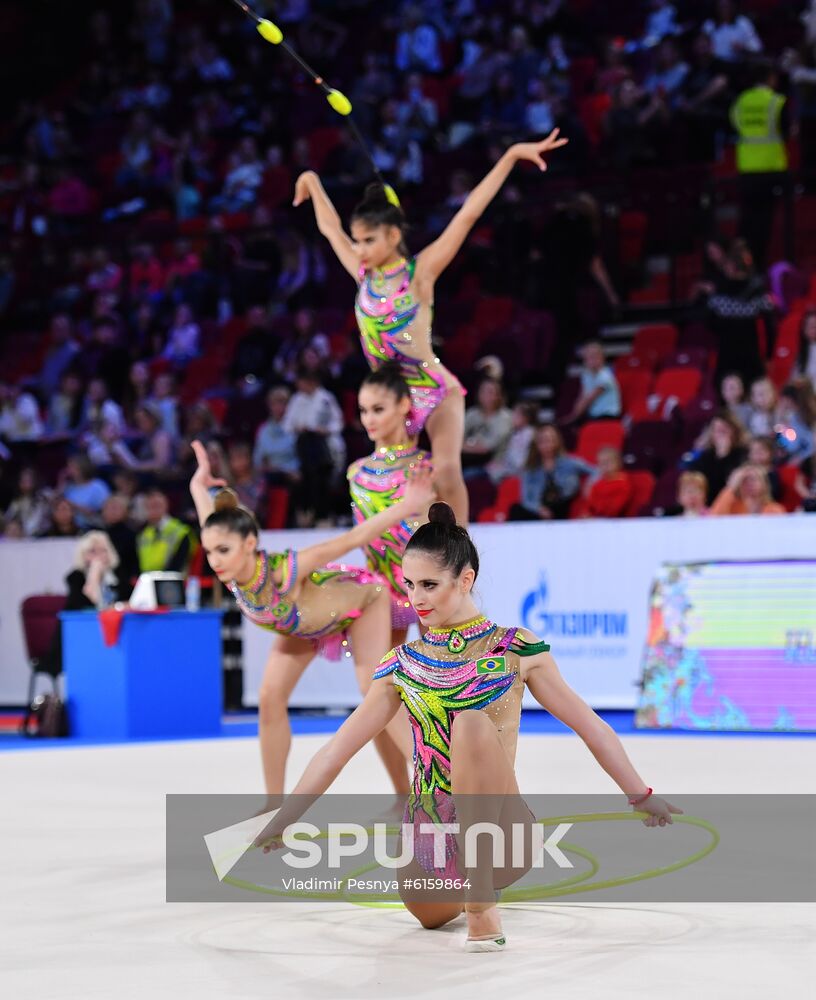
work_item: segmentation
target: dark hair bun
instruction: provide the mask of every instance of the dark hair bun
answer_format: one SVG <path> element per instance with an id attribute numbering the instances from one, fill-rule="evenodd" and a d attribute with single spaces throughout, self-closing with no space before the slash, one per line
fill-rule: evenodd
<path id="1" fill-rule="evenodd" d="M 390 205 L 384 186 L 378 182 L 372 182 L 367 185 L 363 195 L 362 204 L 366 206 L 386 206 Z"/>
<path id="2" fill-rule="evenodd" d="M 240 506 L 238 496 L 232 489 L 226 488 L 222 488 L 216 495 L 214 499 L 214 508 L 215 512 L 234 510 Z"/>
<path id="3" fill-rule="evenodd" d="M 430 507 L 428 513 L 428 521 L 433 524 L 439 524 L 448 527 L 456 527 L 456 522 L 455 515 L 451 507 L 446 502 L 435 502 Z"/>

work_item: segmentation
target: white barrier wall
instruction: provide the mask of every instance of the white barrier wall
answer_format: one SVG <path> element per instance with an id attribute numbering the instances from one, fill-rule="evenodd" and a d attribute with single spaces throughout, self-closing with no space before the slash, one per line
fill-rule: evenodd
<path id="1" fill-rule="evenodd" d="M 752 518 L 594 520 L 541 524 L 475 525 L 473 535 L 481 554 L 482 567 L 477 584 L 477 601 L 487 614 L 502 625 L 524 625 L 550 641 L 555 658 L 569 683 L 595 707 L 626 708 L 635 706 L 651 584 L 660 563 L 705 560 L 816 558 L 816 514 Z M 25 697 L 28 674 L 19 616 L 19 604 L 28 593 L 62 590 L 62 579 L 69 569 L 75 542 L 60 540 L 0 543 L 0 571 L 3 587 L 0 599 L 0 704 L 21 704 Z M 351 664 L 315 661 L 300 680 L 293 698 L 293 705 L 346 708 L 360 701 Z M 245 703 L 254 705 L 273 635 L 244 622 Z M 263 543 L 270 548 L 302 547 L 327 537 L 330 532 L 264 532 Z M 356 553 L 346 561 L 359 564 L 361 556 Z"/>

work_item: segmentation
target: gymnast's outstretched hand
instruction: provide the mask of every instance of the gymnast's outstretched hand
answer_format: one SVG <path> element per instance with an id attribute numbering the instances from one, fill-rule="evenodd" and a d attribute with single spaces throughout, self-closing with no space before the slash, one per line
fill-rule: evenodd
<path id="1" fill-rule="evenodd" d="M 312 194 L 310 185 L 315 175 L 314 171 L 307 170 L 301 173 L 296 180 L 293 202 L 293 206 L 297 206 L 311 199 Z"/>
<path id="2" fill-rule="evenodd" d="M 643 802 L 633 807 L 634 811 L 649 814 L 643 821 L 644 826 L 651 827 L 673 825 L 672 814 L 683 814 L 684 810 L 653 794 Z"/>
<path id="3" fill-rule="evenodd" d="M 214 477 L 212 474 L 210 459 L 205 447 L 200 441 L 196 440 L 191 443 L 197 462 L 197 468 L 191 480 L 191 486 L 196 485 L 202 486 L 206 489 L 217 487 L 224 487 L 228 483 L 222 478 Z"/>
<path id="4" fill-rule="evenodd" d="M 568 139 L 559 137 L 559 129 L 555 127 L 545 139 L 535 142 L 517 143 L 510 147 L 510 151 L 517 161 L 525 160 L 534 163 L 543 171 L 547 169 L 547 164 L 543 158 L 545 154 L 568 143 Z"/>

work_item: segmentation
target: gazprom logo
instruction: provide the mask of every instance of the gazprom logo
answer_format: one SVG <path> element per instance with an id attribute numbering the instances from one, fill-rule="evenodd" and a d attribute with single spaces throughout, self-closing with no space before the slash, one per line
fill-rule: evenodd
<path id="1" fill-rule="evenodd" d="M 582 610 L 568 611 L 552 610 L 548 607 L 549 599 L 549 590 L 545 573 L 541 574 L 538 587 L 526 595 L 521 606 L 521 619 L 524 626 L 543 638 L 557 637 L 602 638 L 621 638 L 628 634 L 628 616 L 626 611 L 598 610 Z"/>

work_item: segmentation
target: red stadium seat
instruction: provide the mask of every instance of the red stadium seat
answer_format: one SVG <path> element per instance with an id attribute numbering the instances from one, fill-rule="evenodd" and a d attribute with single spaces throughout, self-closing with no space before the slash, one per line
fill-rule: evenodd
<path id="1" fill-rule="evenodd" d="M 677 327 L 672 324 L 656 324 L 641 327 L 637 332 L 633 344 L 632 353 L 650 363 L 654 365 L 675 350 L 677 344 L 678 334 Z"/>
<path id="2" fill-rule="evenodd" d="M 663 400 L 676 397 L 678 405 L 684 406 L 697 396 L 702 383 L 702 372 L 695 368 L 687 367 L 670 367 L 662 370 L 658 375 L 655 383 L 653 392 Z"/>
<path id="3" fill-rule="evenodd" d="M 638 368 L 622 368 L 615 373 L 620 388 L 623 413 L 629 413 L 639 404 L 643 403 L 649 394 L 652 383 L 652 373 L 644 367 Z"/>
<path id="4" fill-rule="evenodd" d="M 606 446 L 622 449 L 625 436 L 624 426 L 620 420 L 595 420 L 584 425 L 580 429 L 575 453 L 592 464 L 596 463 L 599 449 Z"/>
<path id="5" fill-rule="evenodd" d="M 795 465 L 785 465 L 778 468 L 778 473 L 782 489 L 782 493 L 780 501 L 788 512 L 793 512 L 802 505 L 802 499 L 795 487 L 796 481 L 801 474 L 800 466 Z"/>
<path id="6" fill-rule="evenodd" d="M 484 523 L 506 521 L 511 507 L 521 500 L 521 481 L 519 477 L 508 477 L 499 483 L 495 504 L 482 510 L 478 517 L 478 521 Z"/>
<path id="7" fill-rule="evenodd" d="M 268 492 L 267 509 L 266 513 L 265 528 L 278 530 L 285 529 L 287 521 L 289 506 L 289 492 L 285 487 L 271 486 Z"/>
<path id="8" fill-rule="evenodd" d="M 624 516 L 638 516 L 642 509 L 650 504 L 655 489 L 656 481 L 655 477 L 651 472 L 644 470 L 628 470 L 627 474 L 632 487 L 632 496 L 624 512 Z"/>

